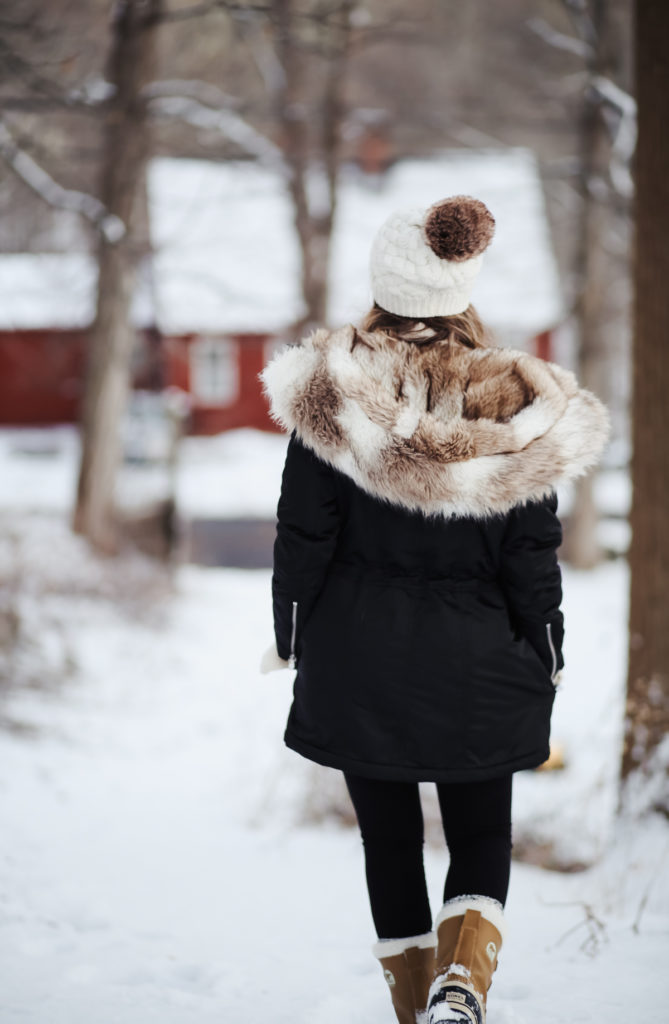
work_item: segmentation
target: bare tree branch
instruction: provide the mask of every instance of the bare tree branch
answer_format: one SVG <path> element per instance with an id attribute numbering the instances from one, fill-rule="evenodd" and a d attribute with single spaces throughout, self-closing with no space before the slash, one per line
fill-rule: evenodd
<path id="1" fill-rule="evenodd" d="M 582 39 L 567 35 L 555 29 L 543 18 L 533 17 L 526 21 L 527 27 L 546 43 L 557 49 L 571 53 L 587 60 L 592 57 L 592 47 Z"/>
<path id="2" fill-rule="evenodd" d="M 161 79 L 150 83 L 142 89 L 142 97 L 152 100 L 157 98 L 181 96 L 196 100 L 213 108 L 238 108 L 242 105 L 239 98 L 225 92 L 217 86 L 199 79 Z"/>
<path id="3" fill-rule="evenodd" d="M 285 83 L 285 73 L 274 49 L 269 43 L 264 32 L 258 30 L 260 22 L 256 20 L 254 24 L 235 19 L 233 24 L 236 30 L 237 37 L 247 49 L 269 96 L 273 96 Z"/>
<path id="4" fill-rule="evenodd" d="M 4 66 L 5 72 L 11 74 L 33 92 L 46 97 L 53 103 L 65 106 L 71 105 L 68 95 L 62 91 L 58 85 L 38 72 L 32 65 L 12 49 L 4 40 L 0 38 L 0 60 Z"/>
<path id="5" fill-rule="evenodd" d="M 611 182 L 618 193 L 628 200 L 634 193 L 634 185 L 631 169 L 631 164 L 637 141 L 637 107 L 635 99 L 605 76 L 596 75 L 592 78 L 591 85 L 600 99 L 614 109 L 619 116 L 616 128 L 608 125 L 613 137 L 609 170 Z"/>
<path id="6" fill-rule="evenodd" d="M 0 17 L 0 29 L 6 31 L 24 33 L 29 30 L 33 35 L 40 38 L 44 35 L 44 31 L 41 27 L 34 13 L 32 13 L 22 20 L 15 20 L 11 18 Z"/>
<path id="7" fill-rule="evenodd" d="M 96 197 L 78 190 L 66 189 L 53 179 L 32 157 L 22 150 L 4 123 L 0 121 L 0 156 L 21 180 L 35 193 L 52 207 L 74 211 L 84 217 L 98 228 L 111 243 L 119 241 L 125 233 L 126 229 L 122 221 L 117 217 L 110 215 L 103 204 Z"/>
<path id="8" fill-rule="evenodd" d="M 206 1 L 189 7 L 174 8 L 163 11 L 159 18 L 160 23 L 179 22 L 201 17 L 216 11 L 244 16 L 251 14 L 269 15 L 272 11 L 272 5 L 239 3 L 226 0 L 204 0 Z"/>
<path id="9" fill-rule="evenodd" d="M 2 103 L 4 110 L 11 106 L 32 109 L 61 107 L 65 110 L 97 114 L 101 106 L 109 100 L 113 94 L 113 87 L 102 79 L 93 79 L 74 89 L 64 89 L 57 83 L 45 76 L 0 38 L 0 61 L 8 72 L 12 75 L 29 90 L 31 95 L 25 97 L 3 98 Z"/>
<path id="10" fill-rule="evenodd" d="M 250 125 L 246 120 L 234 111 L 210 107 L 188 96 L 157 96 L 150 101 L 150 111 L 164 117 L 177 118 L 199 128 L 213 130 L 239 145 L 243 150 L 279 172 L 283 175 L 287 175 L 287 166 L 280 148 L 269 139 Z"/>
<path id="11" fill-rule="evenodd" d="M 580 38 L 590 47 L 594 54 L 599 44 L 598 33 L 598 28 L 595 23 L 595 19 L 591 11 L 590 0 L 562 0 L 562 4 L 569 14 Z M 601 15 L 595 10 L 596 19 L 601 21 Z"/>
<path id="12" fill-rule="evenodd" d="M 636 117 L 637 106 L 636 101 L 632 96 L 617 85 L 610 79 L 601 75 L 596 75 L 592 80 L 592 84 L 603 99 L 613 106 L 618 108 L 622 115 Z"/>

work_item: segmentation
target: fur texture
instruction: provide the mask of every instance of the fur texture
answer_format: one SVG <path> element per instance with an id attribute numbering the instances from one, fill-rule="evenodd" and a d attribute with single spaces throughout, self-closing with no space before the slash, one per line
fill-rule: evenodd
<path id="1" fill-rule="evenodd" d="M 457 262 L 469 259 L 484 252 L 491 242 L 495 227 L 495 221 L 485 204 L 478 200 L 468 196 L 458 195 L 434 205 L 429 212 L 425 224 L 425 236 L 430 247 L 435 254 L 442 259 Z"/>
<path id="2" fill-rule="evenodd" d="M 464 915 L 467 910 L 476 910 L 498 930 L 504 940 L 506 936 L 506 924 L 502 904 L 493 898 L 477 895 L 467 896 L 463 895 L 454 898 L 444 903 L 435 920 L 434 927 L 436 931 L 441 923 L 446 920 Z"/>
<path id="3" fill-rule="evenodd" d="M 283 349 L 261 375 L 275 421 L 293 432 L 322 459 L 348 476 L 369 494 L 425 515 L 486 517 L 506 512 L 519 503 L 546 496 L 559 484 L 584 474 L 597 461 L 608 435 L 608 415 L 602 403 L 590 392 L 579 388 L 572 373 L 519 351 L 497 348 L 469 349 L 457 342 L 411 344 L 381 333 L 366 334 L 349 326 L 332 332 L 321 329 L 298 346 Z"/>
<path id="4" fill-rule="evenodd" d="M 421 935 L 395 939 L 380 940 L 375 943 L 372 948 L 373 955 L 379 959 L 399 955 L 407 950 L 414 947 L 423 949 L 428 948 L 436 948 L 436 933 L 432 931 Z"/>

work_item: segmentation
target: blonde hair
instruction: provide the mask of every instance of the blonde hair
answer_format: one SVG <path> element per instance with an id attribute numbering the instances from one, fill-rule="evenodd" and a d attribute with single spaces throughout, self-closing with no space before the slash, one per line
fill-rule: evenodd
<path id="1" fill-rule="evenodd" d="M 456 341 L 470 348 L 483 348 L 493 346 L 493 341 L 474 307 L 470 304 L 464 312 L 449 316 L 441 316 L 421 318 L 400 316 L 387 311 L 376 303 L 360 323 L 361 330 L 368 332 L 380 332 L 392 335 L 398 339 L 420 345 L 425 345 L 440 341 Z"/>

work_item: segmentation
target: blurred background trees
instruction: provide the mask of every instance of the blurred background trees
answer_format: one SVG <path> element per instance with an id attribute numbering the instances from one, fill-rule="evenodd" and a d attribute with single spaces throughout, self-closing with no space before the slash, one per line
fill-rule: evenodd
<path id="1" fill-rule="evenodd" d="M 84 247 L 97 253 L 101 286 L 83 409 L 84 442 L 74 525 L 107 550 L 113 545 L 113 493 L 119 426 L 132 351 L 129 315 L 134 269 L 150 251 L 144 170 L 150 155 L 196 156 L 216 161 L 244 159 L 272 168 L 286 182 L 301 259 L 302 312 L 294 334 L 326 319 L 328 262 L 341 165 L 354 161 L 379 174 L 399 157 L 431 155 L 445 148 L 530 147 L 538 156 L 567 315 L 559 330 L 573 341 L 580 378 L 608 404 L 613 414 L 619 461 L 623 460 L 628 437 L 630 164 L 635 134 L 635 107 L 630 95 L 632 0 L 510 0 L 490 6 L 483 0 L 417 0 L 409 12 L 398 0 L 193 0 L 51 1 L 7 0 L 0 21 L 0 53 L 6 72 L 1 88 L 0 152 L 5 170 L 0 188 L 0 252 L 45 252 Z M 576 490 L 564 551 L 574 566 L 589 567 L 601 558 L 592 476 Z"/>
<path id="2" fill-rule="evenodd" d="M 76 527 L 105 551 L 114 548 L 114 482 L 119 430 L 132 353 L 130 298 L 134 274 L 150 271 L 150 245 L 144 168 L 152 155 L 194 157 L 215 161 L 245 160 L 279 174 L 289 198 L 301 262 L 302 310 L 291 335 L 325 319 L 328 259 L 341 168 L 353 164 L 379 176 L 400 157 L 429 157 L 442 150 L 528 146 L 538 158 L 567 316 L 556 334 L 576 356 L 579 377 L 611 407 L 615 431 L 609 460 L 623 467 L 628 458 L 631 367 L 629 258 L 633 191 L 630 164 L 637 134 L 632 79 L 632 14 L 637 15 L 637 71 L 641 108 L 634 367 L 634 480 L 629 728 L 624 771 L 646 763 L 667 730 L 667 516 L 666 395 L 666 244 L 666 84 L 661 46 L 668 28 L 660 5 L 649 0 L 466 0 L 380 0 L 85 0 L 6 0 L 0 14 L 0 105 L 0 253 L 87 251 L 95 253 L 101 287 L 90 345 Z M 566 532 L 565 554 L 575 566 L 593 566 L 601 556 L 596 530 L 596 479 L 578 489 Z"/>

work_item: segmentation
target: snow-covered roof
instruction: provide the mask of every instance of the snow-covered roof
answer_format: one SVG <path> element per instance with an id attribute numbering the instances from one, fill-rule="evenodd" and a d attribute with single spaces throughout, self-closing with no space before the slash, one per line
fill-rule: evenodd
<path id="1" fill-rule="evenodd" d="M 89 326 L 95 312 L 95 290 L 97 271 L 93 258 L 84 252 L 63 254 L 13 254 L 0 256 L 0 324 L 3 329 L 69 329 Z"/>
<path id="2" fill-rule="evenodd" d="M 289 198 L 278 172 L 250 163 L 157 158 L 150 163 L 148 185 L 154 259 L 151 290 L 144 282 L 138 289 L 135 322 L 154 322 L 166 335 L 191 332 L 279 331 L 293 323 L 301 314 L 300 261 Z M 497 220 L 497 229 L 472 299 L 492 328 L 508 333 L 533 334 L 554 325 L 564 313 L 535 156 L 526 148 L 483 151 L 452 151 L 428 160 L 403 160 L 377 181 L 351 169 L 343 171 L 333 236 L 328 319 L 332 325 L 358 319 L 369 308 L 368 257 L 373 235 L 390 212 L 401 207 L 427 206 L 448 194 L 467 193 L 485 200 Z M 79 254 L 58 256 L 0 256 L 0 327 L 83 327 L 92 320 L 95 269 L 90 258 Z"/>
<path id="3" fill-rule="evenodd" d="M 155 255 L 154 276 L 158 325 L 164 333 L 239 331 L 275 331 L 286 327 L 300 316 L 300 258 L 292 224 L 291 208 L 283 183 L 276 173 L 253 163 L 215 163 L 200 160 L 157 158 L 150 163 L 148 181 L 152 241 Z"/>
<path id="4" fill-rule="evenodd" d="M 160 158 L 153 160 L 149 172 L 152 235 L 156 253 L 155 283 L 159 325 L 168 333 L 191 330 L 209 331 L 281 329 L 297 319 L 302 309 L 299 291 L 299 256 L 288 195 L 277 173 L 255 165 Z M 342 174 L 333 234 L 328 319 L 332 325 L 359 318 L 371 306 L 367 262 L 375 231 L 393 210 L 404 207 L 427 206 L 445 196 L 460 193 L 476 195 L 488 204 L 496 219 L 497 231 L 472 297 L 484 318 L 497 330 L 532 334 L 552 326 L 563 316 L 560 290 L 536 159 L 529 149 L 512 148 L 481 151 L 451 151 L 431 159 L 400 161 L 378 181 L 350 169 Z"/>
<path id="5" fill-rule="evenodd" d="M 77 329 L 88 327 L 94 319 L 97 282 L 97 266 L 93 256 L 85 251 L 55 254 L 0 254 L 0 330 Z M 135 326 L 148 326 L 153 321 L 153 310 L 146 268 L 141 267 L 131 309 L 131 319 Z"/>
<path id="6" fill-rule="evenodd" d="M 496 219 L 496 231 L 471 297 L 483 318 L 499 331 L 536 333 L 556 325 L 563 313 L 558 274 L 551 242 L 537 162 L 531 150 L 516 148 L 485 151 L 452 151 L 432 160 L 406 160 L 395 164 L 376 189 L 361 176 L 341 188 L 332 250 L 330 299 L 333 322 L 344 322 L 355 319 L 369 307 L 368 255 L 373 235 L 384 220 L 396 209 L 427 206 L 449 195 L 468 194 L 484 200 Z"/>

